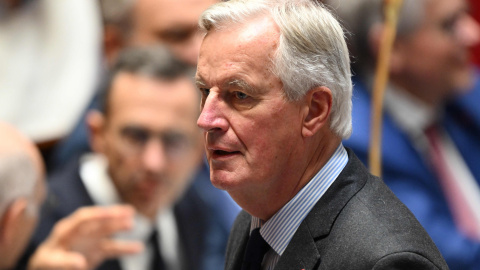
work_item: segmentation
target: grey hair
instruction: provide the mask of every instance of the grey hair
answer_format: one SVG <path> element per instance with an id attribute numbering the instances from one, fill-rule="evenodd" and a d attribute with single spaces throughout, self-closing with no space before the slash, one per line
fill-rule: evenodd
<path id="1" fill-rule="evenodd" d="M 33 198 L 33 192 L 39 175 L 32 160 L 27 153 L 15 153 L 7 155 L 0 155 L 0 217 L 2 216 L 8 207 L 14 200 L 22 197 L 29 199 L 29 205 L 28 209 L 32 210 L 35 205 Z"/>
<path id="2" fill-rule="evenodd" d="M 333 96 L 330 129 L 342 138 L 348 138 L 351 133 L 351 103 L 352 88 L 349 56 L 342 27 L 327 9 L 319 2 L 307 0 L 234 0 L 213 5 L 202 14 L 199 23 L 201 29 L 206 32 L 216 29 L 220 30 L 232 24 L 241 24 L 253 18 L 263 15 L 270 15 L 280 29 L 279 45 L 272 62 L 271 71 L 283 82 L 283 89 L 287 98 L 292 101 L 301 99 L 309 90 L 319 86 L 325 86 L 331 89 Z"/>
<path id="3" fill-rule="evenodd" d="M 155 45 L 153 46 L 147 46 L 131 47 L 121 51 L 110 73 L 109 79 L 100 98 L 103 105 L 103 111 L 108 112 L 108 101 L 113 82 L 117 74 L 124 72 L 156 79 L 165 80 L 172 80 L 183 76 L 191 79 L 193 84 L 193 80 L 195 69 L 174 57 L 168 49 L 160 45 Z"/>
<path id="4" fill-rule="evenodd" d="M 346 28 L 352 35 L 349 45 L 354 56 L 359 62 L 354 64 L 354 68 L 361 73 L 362 70 L 372 68 L 375 57 L 372 53 L 369 37 L 372 27 L 376 24 L 382 23 L 384 19 L 383 12 L 383 5 L 385 1 L 381 0 L 351 0 L 347 1 L 339 0 L 325 0 L 325 4 L 334 10 Z M 407 37 L 418 29 L 422 22 L 425 11 L 425 5 L 428 0 L 404 0 L 402 6 L 399 16 L 397 27 L 397 38 L 402 38 Z"/>

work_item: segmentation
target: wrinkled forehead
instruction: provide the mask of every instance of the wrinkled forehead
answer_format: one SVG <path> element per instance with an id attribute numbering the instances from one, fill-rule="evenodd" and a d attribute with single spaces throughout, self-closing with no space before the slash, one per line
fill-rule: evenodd
<path id="1" fill-rule="evenodd" d="M 280 35 L 280 30 L 271 16 L 256 16 L 242 23 L 231 23 L 219 28 L 214 28 L 207 32 L 203 39 L 200 51 L 199 61 L 220 60 L 227 54 L 231 54 L 232 57 L 241 59 L 246 56 L 257 57 L 259 61 L 267 59 L 272 60 L 278 47 Z M 197 75 L 200 68 L 200 61 L 197 70 Z"/>

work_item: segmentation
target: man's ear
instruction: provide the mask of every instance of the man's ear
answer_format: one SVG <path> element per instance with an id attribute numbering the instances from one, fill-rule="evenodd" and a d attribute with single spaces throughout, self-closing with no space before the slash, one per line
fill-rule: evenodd
<path id="1" fill-rule="evenodd" d="M 332 94 L 330 89 L 326 87 L 322 86 L 321 87 L 317 87 L 309 91 L 306 96 L 306 108 L 305 106 L 306 115 L 303 122 L 302 133 L 303 137 L 308 137 L 312 136 L 325 125 L 329 125 L 329 118 L 331 110 L 332 104 Z"/>
<path id="2" fill-rule="evenodd" d="M 15 240 L 16 242 L 17 235 L 15 232 L 22 222 L 24 222 L 23 215 L 25 215 L 25 210 L 26 212 L 29 201 L 25 198 L 17 198 L 10 204 L 9 204 L 0 220 L 0 245 L 7 246 L 11 245 Z"/>
<path id="3" fill-rule="evenodd" d="M 89 137 L 90 145 L 93 150 L 98 153 L 103 153 L 105 148 L 105 140 L 104 135 L 105 137 L 104 131 L 106 122 L 105 117 L 102 113 L 96 110 L 92 110 L 87 114 L 86 121 L 89 133 Z"/>

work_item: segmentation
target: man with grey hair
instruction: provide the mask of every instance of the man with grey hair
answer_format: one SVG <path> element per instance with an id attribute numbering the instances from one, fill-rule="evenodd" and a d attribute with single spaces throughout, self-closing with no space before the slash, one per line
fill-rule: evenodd
<path id="1" fill-rule="evenodd" d="M 468 5 L 466 0 L 404 0 L 399 19 L 397 38 L 393 46 L 389 68 L 390 82 L 385 91 L 382 148 L 382 172 L 384 181 L 401 201 L 409 208 L 433 239 L 451 269 L 476 269 L 480 264 L 480 145 L 480 113 L 478 102 L 480 98 L 480 76 L 470 63 L 469 49 L 480 41 L 480 27 L 468 13 Z M 352 148 L 365 163 L 368 159 L 368 154 L 371 100 L 370 92 L 380 39 L 385 26 L 382 17 L 382 0 L 357 0 L 348 2 L 336 0 L 329 0 L 331 6 L 345 22 L 352 33 L 351 45 L 356 60 L 353 117 L 354 132 L 345 145 Z M 352 10 L 351 5 L 358 8 Z"/>
<path id="2" fill-rule="evenodd" d="M 43 201 L 45 196 L 45 184 L 43 178 L 43 165 L 38 151 L 32 143 L 18 131 L 13 127 L 0 121 L 0 269 L 9 269 L 14 266 L 17 260 L 22 253 L 36 225 L 38 214 L 38 209 Z"/>
<path id="3" fill-rule="evenodd" d="M 370 175 L 352 151 L 343 147 L 341 140 L 349 136 L 351 129 L 351 90 L 349 57 L 341 26 L 322 5 L 315 1 L 303 0 L 266 1 L 258 0 L 234 0 L 212 6 L 201 17 L 200 26 L 206 33 L 201 46 L 195 83 L 202 94 L 201 113 L 196 123 L 203 129 L 212 182 L 216 187 L 226 190 L 243 209 L 233 227 L 227 248 L 226 269 L 447 269 L 445 262 L 427 234 L 411 213 L 391 192 L 380 179 Z"/>
<path id="4" fill-rule="evenodd" d="M 194 184 L 200 181 L 209 181 L 209 176 L 202 166 L 204 152 L 200 131 L 195 123 L 199 113 L 199 97 L 192 80 L 194 72 L 191 67 L 173 57 L 164 47 L 133 47 L 121 53 L 112 71 L 108 86 L 103 93 L 101 111 L 91 111 L 87 119 L 93 152 L 82 156 L 68 165 L 60 172 L 52 177 L 49 182 L 50 193 L 42 212 L 40 224 L 32 244 L 37 246 L 49 233 L 54 223 L 83 206 L 128 204 L 136 210 L 135 218 L 132 230 L 115 236 L 114 239 L 128 239 L 143 242 L 146 248 L 138 254 L 104 261 L 95 269 L 116 270 L 160 269 L 177 270 L 203 269 L 207 270 L 222 269 L 228 232 L 218 227 L 216 212 L 208 203 L 208 194 L 199 193 Z"/>

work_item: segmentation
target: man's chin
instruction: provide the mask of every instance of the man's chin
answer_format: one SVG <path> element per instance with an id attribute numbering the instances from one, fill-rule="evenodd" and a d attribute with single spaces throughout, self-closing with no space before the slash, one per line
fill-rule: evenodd
<path id="1" fill-rule="evenodd" d="M 212 185 L 216 188 L 222 190 L 229 190 L 227 189 L 229 185 L 227 185 L 224 181 L 215 179 L 213 178 L 211 178 Z"/>
<path id="2" fill-rule="evenodd" d="M 216 172 L 215 171 L 211 173 L 211 181 L 213 186 L 219 189 L 227 191 L 235 189 L 239 184 L 240 184 L 238 180 L 233 178 L 232 173 L 226 172 L 224 171 Z"/>

